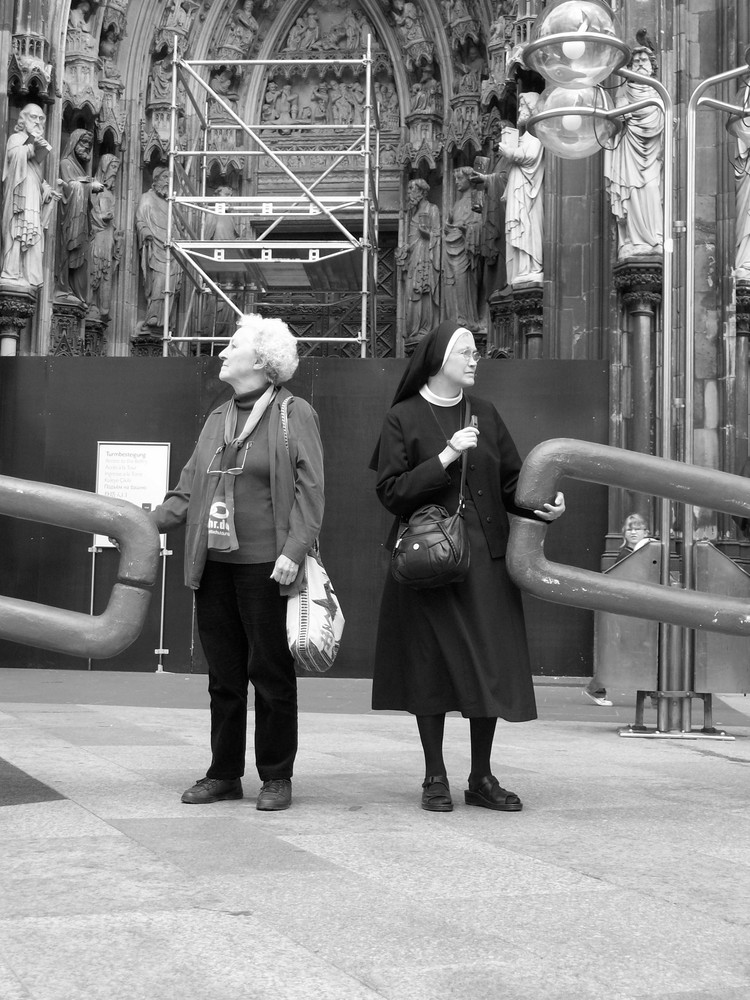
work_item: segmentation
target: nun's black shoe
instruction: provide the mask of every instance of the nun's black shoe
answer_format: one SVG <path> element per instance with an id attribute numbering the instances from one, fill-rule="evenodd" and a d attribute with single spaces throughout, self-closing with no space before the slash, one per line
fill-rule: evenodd
<path id="1" fill-rule="evenodd" d="M 422 788 L 421 808 L 428 811 L 447 812 L 454 810 L 447 776 L 443 775 L 436 776 L 428 776 L 423 783 Z"/>
<path id="2" fill-rule="evenodd" d="M 502 811 L 519 811 L 523 808 L 521 800 L 516 794 L 501 787 L 497 779 L 491 775 L 483 777 L 477 781 L 470 781 L 468 790 L 464 793 L 466 804 Z"/>

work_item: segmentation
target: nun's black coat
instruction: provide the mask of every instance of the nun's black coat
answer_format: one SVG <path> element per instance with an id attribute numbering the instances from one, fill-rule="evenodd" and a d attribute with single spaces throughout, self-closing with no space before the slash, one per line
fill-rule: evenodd
<path id="1" fill-rule="evenodd" d="M 464 582 L 430 590 L 413 590 L 388 576 L 383 593 L 376 646 L 372 703 L 374 709 L 406 710 L 416 715 L 435 715 L 458 710 L 466 717 L 500 717 L 510 721 L 525 721 L 537 717 L 520 593 L 507 574 L 504 558 L 509 530 L 508 512 L 534 518 L 533 513 L 515 507 L 514 496 L 521 461 L 511 437 L 495 408 L 480 398 L 469 396 L 472 414 L 477 417 L 480 434 L 477 447 L 468 451 L 466 520 L 471 544 L 471 567 Z M 460 403 L 452 407 L 435 406 L 417 393 L 396 403 L 386 415 L 379 443 L 376 490 L 381 503 L 397 517 L 388 540 L 389 549 L 394 542 L 400 516 L 407 516 L 424 503 L 440 504 L 452 513 L 457 507 L 461 465 L 459 459 L 444 470 L 438 456 L 463 419 Z"/>

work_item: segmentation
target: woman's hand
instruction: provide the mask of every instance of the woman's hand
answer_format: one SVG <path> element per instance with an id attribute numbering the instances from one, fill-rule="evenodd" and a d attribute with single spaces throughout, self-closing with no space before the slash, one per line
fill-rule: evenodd
<path id="1" fill-rule="evenodd" d="M 564 496 L 563 492 L 558 492 L 553 503 L 544 503 L 544 510 L 534 510 L 535 514 L 542 519 L 550 522 L 559 518 L 566 510 Z"/>
<path id="2" fill-rule="evenodd" d="M 299 564 L 294 562 L 284 555 L 280 555 L 275 562 L 274 568 L 271 574 L 271 578 L 283 586 L 292 584 L 296 578 L 299 570 Z"/>
<path id="3" fill-rule="evenodd" d="M 448 442 L 449 446 L 455 451 L 462 452 L 468 449 L 477 447 L 479 432 L 478 428 L 473 426 L 468 426 L 455 432 Z"/>
<path id="4" fill-rule="evenodd" d="M 447 446 L 438 456 L 444 468 L 446 468 L 463 454 L 466 450 L 477 447 L 479 432 L 478 428 L 473 426 L 469 426 L 456 431 L 454 434 L 447 442 Z"/>

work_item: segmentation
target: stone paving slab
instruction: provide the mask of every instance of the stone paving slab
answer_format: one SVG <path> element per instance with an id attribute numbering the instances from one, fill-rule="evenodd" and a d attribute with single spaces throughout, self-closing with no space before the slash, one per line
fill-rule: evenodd
<path id="1" fill-rule="evenodd" d="M 30 800 L 0 807 L 0 998 L 6 1000 L 496 1000 L 747 1000 L 750 990 L 750 718 L 734 703 L 735 742 L 618 739 L 615 720 L 572 704 L 571 688 L 545 689 L 545 704 L 557 704 L 546 721 L 498 728 L 495 771 L 525 800 L 523 813 L 505 814 L 465 806 L 462 793 L 470 764 L 467 721 L 451 716 L 446 723 L 446 752 L 456 806 L 451 814 L 427 814 L 419 808 L 422 759 L 412 718 L 401 715 L 363 711 L 361 686 L 355 686 L 350 713 L 341 690 L 320 710 L 303 710 L 294 804 L 286 813 L 266 814 L 254 809 L 259 780 L 249 767 L 243 800 L 198 807 L 182 805 L 179 794 L 206 769 L 208 718 L 196 686 L 150 676 L 91 680 L 96 702 L 74 702 L 86 692 L 85 677 L 59 678 L 60 671 L 13 687 L 18 700 L 0 698 L 0 756 L 29 787 Z M 38 782 L 59 797 L 51 802 L 32 799 Z M 30 694 L 55 690 L 60 702 L 28 700 Z M 163 704 L 171 683 L 175 705 Z"/>

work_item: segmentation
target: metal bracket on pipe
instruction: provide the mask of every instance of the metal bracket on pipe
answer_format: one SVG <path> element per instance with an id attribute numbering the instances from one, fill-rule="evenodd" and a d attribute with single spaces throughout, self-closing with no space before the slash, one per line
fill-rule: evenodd
<path id="1" fill-rule="evenodd" d="M 519 587 L 547 601 L 675 624 L 684 627 L 750 637 L 750 604 L 747 600 L 659 585 L 615 579 L 600 573 L 553 562 L 546 559 L 543 548 L 548 523 L 513 517 L 507 556 L 508 571 Z M 549 439 L 533 449 L 523 464 L 516 490 L 516 503 L 524 508 L 538 509 L 555 495 L 564 477 L 642 492 L 743 517 L 750 517 L 750 480 L 731 474 L 576 439 Z"/>
<path id="2" fill-rule="evenodd" d="M 158 569 L 159 537 L 155 524 L 145 511 L 130 502 L 73 489 L 0 475 L 0 514 L 112 537 L 119 542 L 120 554 L 117 578 L 105 610 L 101 615 L 93 616 L 8 597 L 0 596 L 0 637 L 20 643 L 86 658 L 102 659 L 114 656 L 132 644 L 141 631 L 147 612 L 151 588 L 156 581 Z"/>

